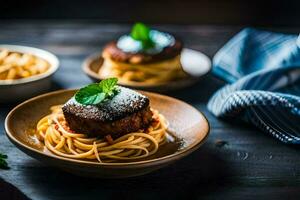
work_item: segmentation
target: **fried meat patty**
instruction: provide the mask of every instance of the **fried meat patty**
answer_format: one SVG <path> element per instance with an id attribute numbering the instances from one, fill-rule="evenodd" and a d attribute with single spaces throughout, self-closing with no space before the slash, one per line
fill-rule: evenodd
<path id="1" fill-rule="evenodd" d="M 142 64 L 153 63 L 171 59 L 177 56 L 181 53 L 183 47 L 183 43 L 178 39 L 175 39 L 175 43 L 173 45 L 165 47 L 162 51 L 156 54 L 137 53 L 133 53 L 125 52 L 118 48 L 117 46 L 117 42 L 115 41 L 108 43 L 105 47 L 102 53 L 102 57 L 107 57 L 115 61 L 120 62 L 132 64 Z"/>
<path id="2" fill-rule="evenodd" d="M 143 129 L 148 127 L 152 120 L 152 112 L 150 109 L 149 99 L 145 96 L 135 91 L 120 86 L 120 92 L 110 100 L 104 102 L 99 105 L 83 105 L 77 102 L 73 96 L 62 108 L 66 120 L 71 130 L 91 136 L 98 136 L 103 137 L 110 134 L 114 139 L 122 135 Z"/>

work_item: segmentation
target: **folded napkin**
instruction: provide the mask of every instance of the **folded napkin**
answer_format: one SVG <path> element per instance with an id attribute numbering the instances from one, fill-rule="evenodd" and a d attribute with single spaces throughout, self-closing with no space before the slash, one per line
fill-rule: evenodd
<path id="1" fill-rule="evenodd" d="M 300 37 L 293 35 L 282 34 L 247 28 L 243 30 L 235 36 L 222 48 L 217 53 L 213 59 L 213 73 L 229 83 L 215 93 L 209 101 L 208 108 L 215 116 L 228 119 L 241 120 L 251 123 L 263 131 L 270 134 L 281 141 L 290 144 L 300 144 L 300 45 Z"/>

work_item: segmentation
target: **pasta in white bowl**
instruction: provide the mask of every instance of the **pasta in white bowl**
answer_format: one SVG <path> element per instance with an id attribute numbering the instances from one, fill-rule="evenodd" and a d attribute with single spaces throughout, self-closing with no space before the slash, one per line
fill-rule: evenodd
<path id="1" fill-rule="evenodd" d="M 44 50 L 31 47 L 22 46 L 16 45 L 0 45 L 0 91 L 2 95 L 0 97 L 0 102 L 5 102 L 18 101 L 26 99 L 46 91 L 50 89 L 51 83 L 51 77 L 57 70 L 59 66 L 59 61 L 57 57 L 51 53 Z"/>

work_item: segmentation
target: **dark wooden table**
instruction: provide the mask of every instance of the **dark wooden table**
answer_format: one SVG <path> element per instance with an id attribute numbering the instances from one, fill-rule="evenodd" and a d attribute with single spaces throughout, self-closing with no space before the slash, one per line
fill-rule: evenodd
<path id="1" fill-rule="evenodd" d="M 31 158 L 20 151 L 9 142 L 4 133 L 3 123 L 6 115 L 15 105 L 11 104 L 0 104 L 0 152 L 6 153 L 9 157 L 10 170 L 0 170 L 0 197 L 5 194 L 16 199 L 23 199 L 22 193 L 30 198 L 40 200 L 49 199 L 109 199 L 115 197 L 126 199 L 157 199 L 166 198 L 171 199 L 183 197 L 189 199 L 300 199 L 300 158 L 299 149 L 278 142 L 269 136 L 246 124 L 232 124 L 217 119 L 207 111 L 206 104 L 209 98 L 224 83 L 211 75 L 207 75 L 195 85 L 186 89 L 172 92 L 167 94 L 188 102 L 204 113 L 210 120 L 211 130 L 209 138 L 201 148 L 189 156 L 168 167 L 141 177 L 117 180 L 90 179 L 75 176 L 45 165 Z M 18 44 L 39 47 L 55 53 L 61 61 L 61 65 L 53 80 L 53 90 L 64 88 L 77 88 L 91 81 L 81 72 L 81 64 L 85 57 L 100 50 L 106 42 L 129 30 L 129 26 L 123 25 L 108 24 L 104 25 L 93 22 L 79 21 L 70 23 L 42 21 L 30 22 L 11 22 L 0 22 L 0 44 Z M 162 29 L 176 34 L 184 40 L 186 47 L 202 51 L 211 57 L 226 41 L 243 27 L 213 26 L 170 26 L 156 26 Z M 13 188 L 7 188 L 5 182 L 9 182 L 21 191 L 15 193 Z M 297 29 L 284 29 L 290 32 L 297 32 Z"/>

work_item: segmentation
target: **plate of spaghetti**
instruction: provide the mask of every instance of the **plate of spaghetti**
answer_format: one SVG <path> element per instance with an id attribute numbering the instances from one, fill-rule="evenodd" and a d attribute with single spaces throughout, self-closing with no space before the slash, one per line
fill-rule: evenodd
<path id="1" fill-rule="evenodd" d="M 168 165 L 194 151 L 203 144 L 209 133 L 209 125 L 204 115 L 191 106 L 179 100 L 167 96 L 141 91 L 136 91 L 116 85 L 117 79 L 111 78 L 84 87 L 78 90 L 62 90 L 41 95 L 26 101 L 13 109 L 8 115 L 5 122 L 5 127 L 8 138 L 20 149 L 29 155 L 41 161 L 60 168 L 66 171 L 84 176 L 114 178 L 128 177 L 142 175 Z"/>
<path id="2" fill-rule="evenodd" d="M 152 29 L 141 23 L 136 23 L 129 34 L 122 35 L 117 40 L 107 43 L 104 47 L 101 52 L 93 54 L 84 61 L 82 67 L 84 72 L 95 81 L 97 81 L 112 77 L 118 77 L 120 85 L 133 88 L 154 91 L 162 91 L 178 89 L 186 87 L 196 82 L 203 76 L 209 72 L 211 68 L 211 61 L 206 55 L 198 51 L 186 48 L 183 48 L 183 42 L 178 38 L 169 33 Z"/>

